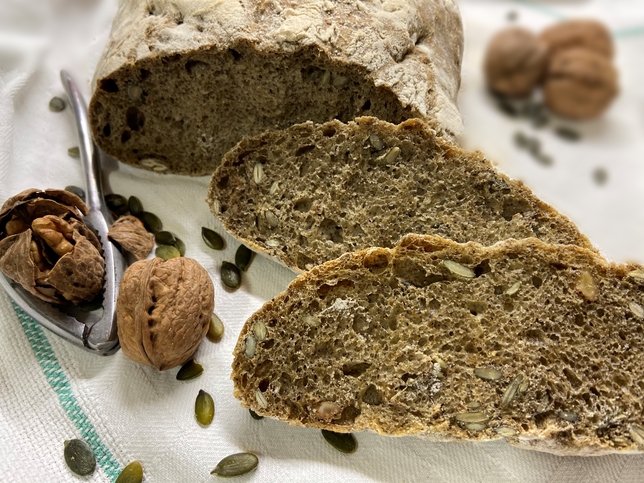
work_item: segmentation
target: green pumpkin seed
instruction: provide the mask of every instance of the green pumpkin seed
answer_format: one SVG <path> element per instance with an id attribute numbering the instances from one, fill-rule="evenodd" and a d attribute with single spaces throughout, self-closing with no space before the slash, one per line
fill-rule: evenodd
<path id="1" fill-rule="evenodd" d="M 79 187 L 73 185 L 69 185 L 64 188 L 65 190 L 74 194 L 80 198 L 84 201 L 85 201 L 85 193 L 83 189 Z"/>
<path id="2" fill-rule="evenodd" d="M 211 317 L 211 322 L 207 334 L 208 339 L 212 342 L 219 342 L 223 336 L 224 332 L 224 327 L 223 323 L 217 315 L 213 313 Z"/>
<path id="3" fill-rule="evenodd" d="M 203 373 L 203 367 L 192 359 L 182 365 L 176 376 L 176 379 L 181 381 L 190 380 L 195 378 L 199 376 Z"/>
<path id="4" fill-rule="evenodd" d="M 138 198 L 134 196 L 130 196 L 128 199 L 128 206 L 130 214 L 136 217 L 140 216 L 143 212 L 143 207 L 141 202 Z"/>
<path id="5" fill-rule="evenodd" d="M 452 273 L 461 277 L 470 279 L 475 277 L 475 273 L 472 269 L 454 261 L 450 260 L 443 260 L 443 265 Z"/>
<path id="6" fill-rule="evenodd" d="M 177 240 L 174 234 L 168 231 L 159 231 L 154 234 L 155 238 L 155 242 L 159 245 L 167 245 L 174 246 Z"/>
<path id="7" fill-rule="evenodd" d="M 629 434 L 632 440 L 637 444 L 644 447 L 644 427 L 634 423 L 629 427 Z"/>
<path id="8" fill-rule="evenodd" d="M 500 435 L 506 437 L 512 437 L 517 435 L 518 433 L 516 430 L 508 426 L 502 426 L 495 428 L 495 432 Z"/>
<path id="9" fill-rule="evenodd" d="M 127 465 L 119 475 L 115 483 L 142 483 L 143 479 L 143 469 L 141 463 L 138 461 L 133 461 Z"/>
<path id="10" fill-rule="evenodd" d="M 163 225 L 160 219 L 154 214 L 150 212 L 143 211 L 138 218 L 144 225 L 147 231 L 155 234 L 163 229 Z"/>
<path id="11" fill-rule="evenodd" d="M 557 413 L 557 414 L 560 419 L 570 422 L 576 422 L 580 419 L 578 413 L 571 411 L 562 410 Z"/>
<path id="12" fill-rule="evenodd" d="M 377 134 L 373 133 L 369 136 L 370 145 L 371 143 L 372 147 L 378 151 L 382 150 L 385 146 L 383 141 L 382 140 Z"/>
<path id="13" fill-rule="evenodd" d="M 243 271 L 247 271 L 252 259 L 253 253 L 250 249 L 243 245 L 240 245 L 237 250 L 235 256 L 235 263 L 238 268 Z"/>
<path id="14" fill-rule="evenodd" d="M 76 159 L 80 158 L 80 148 L 77 146 L 72 147 L 68 148 L 67 154 L 71 157 Z"/>
<path id="15" fill-rule="evenodd" d="M 222 237 L 217 233 L 215 231 L 205 227 L 202 227 L 202 237 L 207 246 L 215 250 L 220 250 L 224 248 L 224 241 Z"/>
<path id="16" fill-rule="evenodd" d="M 259 415 L 256 413 L 251 409 L 249 409 L 249 412 L 252 418 L 256 420 L 260 420 L 264 418 L 264 417 Z"/>
<path id="17" fill-rule="evenodd" d="M 267 328 L 264 322 L 261 321 L 257 321 L 253 326 L 253 333 L 257 341 L 260 342 L 264 341 L 267 338 L 268 334 Z"/>
<path id="18" fill-rule="evenodd" d="M 214 401 L 210 394 L 202 390 L 200 390 L 195 402 L 195 414 L 196 418 L 200 424 L 206 426 L 210 425 L 214 417 L 215 409 L 214 405 Z"/>
<path id="19" fill-rule="evenodd" d="M 96 463 L 95 455 L 93 453 L 89 445 L 84 441 L 77 439 L 73 439 L 64 442 L 64 457 L 67 465 L 72 472 L 78 475 L 83 476 L 90 475 L 95 471 Z"/>
<path id="20" fill-rule="evenodd" d="M 185 243 L 180 239 L 177 236 L 174 246 L 178 250 L 179 250 L 180 255 L 183 256 L 185 255 L 186 249 Z"/>
<path id="21" fill-rule="evenodd" d="M 215 468 L 211 471 L 211 475 L 214 475 L 222 477 L 232 477 L 244 475 L 256 469 L 258 465 L 258 460 L 257 456 L 251 453 L 238 453 L 226 457 L 219 462 Z"/>
<path id="22" fill-rule="evenodd" d="M 155 256 L 163 259 L 167 261 L 172 258 L 180 257 L 181 255 L 178 249 L 173 246 L 165 245 L 161 245 L 156 248 L 155 252 Z"/>
<path id="23" fill-rule="evenodd" d="M 338 433 L 331 431 L 325 430 L 321 430 L 322 435 L 327 442 L 333 447 L 337 450 L 343 453 L 350 454 L 355 452 L 357 447 L 357 443 L 354 437 L 351 433 Z"/>
<path id="24" fill-rule="evenodd" d="M 466 412 L 462 413 L 456 414 L 455 419 L 462 423 L 481 423 L 486 422 L 489 418 L 487 414 L 483 412 Z"/>
<path id="25" fill-rule="evenodd" d="M 473 373 L 478 377 L 485 380 L 496 381 L 502 377 L 502 373 L 494 368 L 476 368 Z"/>
<path id="26" fill-rule="evenodd" d="M 249 359 L 254 357 L 257 345 L 257 341 L 253 335 L 250 335 L 246 338 L 245 343 L 245 354 Z"/>
<path id="27" fill-rule="evenodd" d="M 60 112 L 64 110 L 66 106 L 65 102 L 62 98 L 58 97 L 54 97 L 50 100 L 49 105 L 49 110 L 53 112 Z"/>
<path id="28" fill-rule="evenodd" d="M 105 197 L 105 201 L 108 208 L 118 216 L 125 215 L 128 211 L 128 205 L 127 200 L 124 196 L 117 194 L 106 194 Z"/>
<path id="29" fill-rule="evenodd" d="M 501 406 L 504 407 L 508 406 L 512 401 L 517 393 L 520 385 L 524 382 L 524 377 L 522 374 L 518 374 L 513 380 L 506 389 L 502 397 Z"/>
<path id="30" fill-rule="evenodd" d="M 239 287 L 241 283 L 241 274 L 237 266 L 229 262 L 223 262 L 220 272 L 221 279 L 224 284 L 231 289 L 235 289 Z"/>

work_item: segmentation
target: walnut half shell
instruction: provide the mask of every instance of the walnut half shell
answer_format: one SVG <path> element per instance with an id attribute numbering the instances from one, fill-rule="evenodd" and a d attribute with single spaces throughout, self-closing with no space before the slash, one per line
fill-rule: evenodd
<path id="1" fill-rule="evenodd" d="M 160 258 L 135 262 L 125 273 L 121 282 L 117 304 L 117 321 L 120 344 L 124 354 L 134 361 L 164 370 L 178 366 L 190 359 L 207 332 L 214 307 L 214 287 L 207 271 L 193 259 L 178 257 L 165 261 Z"/>

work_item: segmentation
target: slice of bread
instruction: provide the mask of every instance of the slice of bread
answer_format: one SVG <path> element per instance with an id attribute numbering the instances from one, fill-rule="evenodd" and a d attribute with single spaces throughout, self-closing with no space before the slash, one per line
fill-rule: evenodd
<path id="1" fill-rule="evenodd" d="M 233 375 L 235 396 L 257 413 L 294 424 L 345 432 L 369 429 L 387 435 L 415 435 L 437 440 L 487 440 L 505 437 L 510 444 L 558 454 L 592 455 L 613 452 L 631 453 L 644 451 L 644 271 L 641 266 L 609 264 L 592 251 L 573 246 L 549 245 L 536 239 L 508 240 L 488 248 L 476 243 L 459 244 L 439 237 L 408 235 L 393 249 L 374 248 L 348 254 L 301 275 L 281 294 L 268 302 L 245 323 L 234 352 Z"/>
<path id="2" fill-rule="evenodd" d="M 522 184 L 498 173 L 481 154 L 464 151 L 441 138 L 422 121 L 411 120 L 395 125 L 372 118 L 361 118 L 347 124 L 335 121 L 320 125 L 308 123 L 244 140 L 229 152 L 213 176 L 208 196 L 212 211 L 232 235 L 256 251 L 267 253 L 296 271 L 304 271 L 346 253 L 374 246 L 392 247 L 407 233 L 439 235 L 459 242 L 474 241 L 488 245 L 504 239 L 536 237 L 550 243 L 571 244 L 591 248 L 590 243 L 570 220 L 539 200 Z"/>

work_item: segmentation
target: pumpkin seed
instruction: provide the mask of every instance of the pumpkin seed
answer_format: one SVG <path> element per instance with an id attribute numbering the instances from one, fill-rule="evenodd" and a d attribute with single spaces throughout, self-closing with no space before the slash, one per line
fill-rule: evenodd
<path id="1" fill-rule="evenodd" d="M 579 140 L 581 136 L 580 136 L 579 132 L 567 127 L 560 126 L 555 129 L 555 134 L 564 139 L 571 141 L 575 141 Z"/>
<path id="2" fill-rule="evenodd" d="M 380 137 L 376 134 L 374 133 L 369 136 L 369 140 L 372 147 L 378 151 L 379 151 L 385 148 L 384 143 Z"/>
<path id="3" fill-rule="evenodd" d="M 259 463 L 257 456 L 251 453 L 237 453 L 223 458 L 211 472 L 211 475 L 214 475 L 222 477 L 232 477 L 244 475 L 256 469 Z"/>
<path id="4" fill-rule="evenodd" d="M 195 402 L 195 414 L 196 418 L 200 424 L 206 426 L 210 425 L 214 417 L 215 410 L 214 403 L 213 399 L 210 394 L 202 390 L 200 390 Z"/>
<path id="5" fill-rule="evenodd" d="M 517 431 L 510 427 L 506 426 L 502 426 L 495 428 L 495 432 L 500 435 L 506 437 L 512 437 L 518 435 Z"/>
<path id="6" fill-rule="evenodd" d="M 470 279 L 475 277 L 475 272 L 471 269 L 454 261 L 450 260 L 443 260 L 443 265 L 452 273 L 460 276 L 466 278 L 470 278 Z"/>
<path id="7" fill-rule="evenodd" d="M 390 164 L 394 162 L 398 157 L 400 153 L 400 148 L 396 146 L 397 147 L 394 147 L 390 150 L 388 152 L 384 157 L 384 161 L 386 164 Z"/>
<path id="8" fill-rule="evenodd" d="M 611 439 L 615 446 L 625 446 L 629 444 L 629 442 L 626 438 L 618 436 L 616 436 Z"/>
<path id="9" fill-rule="evenodd" d="M 355 452 L 357 447 L 357 443 L 354 437 L 351 433 L 338 433 L 331 431 L 322 429 L 321 431 L 322 435 L 327 442 L 333 447 L 337 450 L 343 453 L 350 454 Z"/>
<path id="10" fill-rule="evenodd" d="M 471 401 L 473 402 L 469 402 L 466 406 L 470 411 L 478 409 L 482 406 L 481 405 L 478 401 Z"/>
<path id="11" fill-rule="evenodd" d="M 130 214 L 136 217 L 139 217 L 143 212 L 143 207 L 141 201 L 135 196 L 130 196 L 128 199 L 128 206 Z"/>
<path id="12" fill-rule="evenodd" d="M 640 446 L 644 446 L 644 427 L 637 424 L 631 424 L 629 431 L 632 440 Z"/>
<path id="13" fill-rule="evenodd" d="M 505 294 L 509 296 L 511 296 L 517 293 L 519 290 L 521 286 L 521 282 L 520 281 L 516 281 L 511 287 L 506 290 Z"/>
<path id="14" fill-rule="evenodd" d="M 133 461 L 127 465 L 119 475 L 115 483 L 142 483 L 143 479 L 143 469 L 141 463 L 138 461 Z"/>
<path id="15" fill-rule="evenodd" d="M 64 457 L 67 465 L 72 472 L 78 475 L 83 476 L 90 475 L 95 471 L 96 463 L 96 459 L 89 445 L 84 441 L 77 439 L 73 439 L 64 442 Z"/>
<path id="16" fill-rule="evenodd" d="M 445 371 L 448 367 L 446 362 L 442 359 L 438 357 L 434 357 L 435 362 L 437 362 L 440 366 L 443 371 Z"/>
<path id="17" fill-rule="evenodd" d="M 224 326 L 222 322 L 218 316 L 213 313 L 211 317 L 210 325 L 207 334 L 208 339 L 212 342 L 219 342 L 223 336 L 224 332 Z"/>
<path id="18" fill-rule="evenodd" d="M 237 250 L 235 256 L 235 263 L 238 268 L 243 271 L 247 271 L 252 259 L 253 253 L 249 248 L 244 245 L 240 245 Z"/>
<path id="19" fill-rule="evenodd" d="M 256 163 L 253 169 L 253 179 L 255 183 L 259 185 L 261 182 L 264 176 L 263 165 L 260 163 Z"/>
<path id="20" fill-rule="evenodd" d="M 487 428 L 487 425 L 483 423 L 470 423 L 465 425 L 465 428 L 471 431 L 479 431 L 483 430 Z"/>
<path id="21" fill-rule="evenodd" d="M 577 422 L 579 419 L 579 415 L 575 412 L 562 410 L 557 413 L 559 418 L 569 422 Z"/>
<path id="22" fill-rule="evenodd" d="M 80 158 L 80 148 L 77 146 L 73 146 L 75 147 L 70 147 L 67 152 L 68 156 L 72 157 L 77 159 Z"/>
<path id="23" fill-rule="evenodd" d="M 58 97 L 53 97 L 49 102 L 49 110 L 53 112 L 60 112 L 64 110 L 66 106 L 65 102 L 62 98 Z"/>
<path id="24" fill-rule="evenodd" d="M 519 387 L 524 380 L 524 375 L 518 374 L 509 385 L 505 391 L 502 398 L 501 405 L 503 407 L 507 406 L 511 403 L 515 396 L 517 392 Z"/>
<path id="25" fill-rule="evenodd" d="M 143 91 L 141 87 L 136 85 L 131 85 L 127 87 L 127 93 L 130 100 L 134 102 L 138 102 L 141 98 Z"/>
<path id="26" fill-rule="evenodd" d="M 598 167 L 593 170 L 592 175 L 593 179 L 597 185 L 601 186 L 605 184 L 608 180 L 608 172 L 605 168 L 599 167 Z"/>
<path id="27" fill-rule="evenodd" d="M 270 210 L 266 210 L 264 214 L 267 224 L 272 228 L 276 228 L 279 224 L 279 220 L 278 218 L 273 211 Z"/>
<path id="28" fill-rule="evenodd" d="M 184 256 L 186 251 L 186 247 L 185 244 L 180 238 L 176 237 L 176 240 L 174 246 L 179 252 L 181 256 Z"/>
<path id="29" fill-rule="evenodd" d="M 195 378 L 199 376 L 203 373 L 203 367 L 192 359 L 185 363 L 184 363 L 176 375 L 176 379 L 181 381 L 190 380 Z"/>
<path id="30" fill-rule="evenodd" d="M 257 341 L 253 335 L 251 335 L 246 338 L 245 343 L 245 354 L 249 359 L 254 357 L 257 345 Z"/>
<path id="31" fill-rule="evenodd" d="M 644 282 L 644 270 L 638 269 L 636 270 L 630 271 L 626 276 L 634 278 L 638 281 Z"/>
<path id="32" fill-rule="evenodd" d="M 215 250 L 220 250 L 224 248 L 224 241 L 222 237 L 217 233 L 215 231 L 205 227 L 202 227 L 202 237 L 207 246 Z"/>
<path id="33" fill-rule="evenodd" d="M 267 337 L 268 333 L 267 328 L 264 322 L 260 321 L 257 321 L 253 326 L 253 331 L 255 338 L 258 342 L 264 341 Z"/>
<path id="34" fill-rule="evenodd" d="M 167 261 L 172 258 L 180 257 L 181 255 L 178 249 L 173 246 L 165 245 L 161 245 L 156 248 L 155 252 L 155 256 L 163 259 Z"/>
<path id="35" fill-rule="evenodd" d="M 264 418 L 264 417 L 259 415 L 256 413 L 251 409 L 249 409 L 249 412 L 252 418 L 256 420 L 260 420 Z"/>
<path id="36" fill-rule="evenodd" d="M 334 76 L 332 83 L 333 87 L 341 87 L 346 85 L 349 81 L 349 77 L 340 75 L 336 75 L 338 76 Z"/>
<path id="37" fill-rule="evenodd" d="M 127 200 L 124 196 L 117 194 L 108 194 L 104 196 L 107 207 L 118 216 L 125 215 L 128 211 L 128 205 Z"/>
<path id="38" fill-rule="evenodd" d="M 177 240 L 174 234 L 168 231 L 159 231 L 154 234 L 156 244 L 162 245 L 167 245 L 174 246 Z"/>
<path id="39" fill-rule="evenodd" d="M 325 70 L 321 78 L 320 83 L 322 87 L 327 87 L 330 85 L 331 77 L 331 72 L 326 70 Z"/>
<path id="40" fill-rule="evenodd" d="M 632 313 L 637 317 L 640 318 L 644 318 L 644 308 L 638 304 L 634 302 L 630 302 L 629 304 L 629 308 Z"/>
<path id="41" fill-rule="evenodd" d="M 163 225 L 160 219 L 154 214 L 150 212 L 143 211 L 139 217 L 138 217 L 143 224 L 147 231 L 155 234 L 163 229 Z"/>
<path id="42" fill-rule="evenodd" d="M 237 266 L 229 262 L 223 262 L 220 270 L 220 274 L 222 282 L 228 287 L 232 289 L 235 289 L 239 287 L 241 283 L 241 274 Z"/>
<path id="43" fill-rule="evenodd" d="M 277 191 L 279 187 L 279 183 L 280 182 L 276 181 L 271 185 L 269 192 L 270 195 L 274 195 Z"/>
<path id="44" fill-rule="evenodd" d="M 479 423 L 486 422 L 489 418 L 487 414 L 483 412 L 465 412 L 456 414 L 455 419 L 462 423 Z"/>
<path id="45" fill-rule="evenodd" d="M 275 239 L 270 239 L 265 242 L 267 246 L 273 248 L 277 248 L 281 246 L 281 242 Z"/>
<path id="46" fill-rule="evenodd" d="M 256 401 L 261 408 L 264 409 L 268 408 L 268 402 L 266 398 L 262 392 L 258 389 L 255 393 L 255 397 Z"/>
<path id="47" fill-rule="evenodd" d="M 524 380 L 519 386 L 518 390 L 519 394 L 523 394 L 528 390 L 529 386 L 529 382 L 528 380 Z"/>
<path id="48" fill-rule="evenodd" d="M 74 194 L 80 198 L 84 201 L 85 201 L 85 193 L 83 189 L 79 187 L 73 185 L 69 185 L 64 188 L 65 190 Z"/>
<path id="49" fill-rule="evenodd" d="M 485 380 L 496 381 L 502 377 L 502 373 L 494 368 L 476 368 L 473 373 L 478 377 Z"/>

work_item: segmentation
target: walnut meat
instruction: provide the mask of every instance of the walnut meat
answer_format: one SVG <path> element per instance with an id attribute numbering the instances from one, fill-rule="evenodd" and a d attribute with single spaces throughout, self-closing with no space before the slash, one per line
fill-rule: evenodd
<path id="1" fill-rule="evenodd" d="M 614 49 L 613 41 L 609 30 L 601 23 L 594 20 L 573 20 L 558 23 L 544 30 L 540 36 L 541 41 L 547 46 L 550 57 L 562 51 L 574 48 L 581 48 L 593 51 L 604 56 L 609 59 L 613 57 Z"/>
<path id="2" fill-rule="evenodd" d="M 118 333 L 123 353 L 132 360 L 164 370 L 181 365 L 191 358 L 201 341 L 207 333 L 214 306 L 214 287 L 207 271 L 193 259 L 178 257 L 165 261 L 159 258 L 135 262 L 124 274 L 119 290 L 117 302 L 117 317 Z"/>
<path id="3" fill-rule="evenodd" d="M 492 39 L 488 47 L 484 63 L 484 67 L 487 83 L 490 89 L 499 94 L 510 97 L 524 97 L 529 95 L 542 78 L 546 64 L 547 54 L 546 48 L 532 32 L 523 28 L 513 27 L 504 30 L 496 34 Z"/>
<path id="4" fill-rule="evenodd" d="M 618 93 L 618 74 L 610 60 L 603 55 L 586 49 L 572 49 L 558 52 L 551 60 L 544 87 L 544 95 L 546 104 L 553 112 L 567 118 L 579 120 L 585 120 L 597 117 L 605 111 Z"/>

